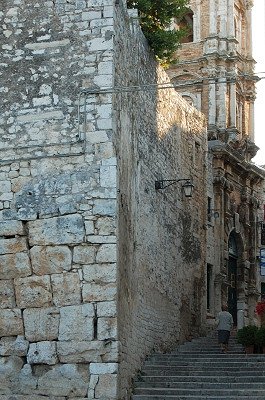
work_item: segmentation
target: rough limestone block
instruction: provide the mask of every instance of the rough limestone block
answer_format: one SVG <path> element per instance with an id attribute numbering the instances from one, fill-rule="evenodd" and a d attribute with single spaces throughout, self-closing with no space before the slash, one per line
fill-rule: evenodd
<path id="1" fill-rule="evenodd" d="M 24 333 L 23 324 L 21 314 L 21 310 L 17 309 L 2 309 L 4 310 L 0 310 L 0 337 L 5 336 L 10 336 L 23 335 Z"/>
<path id="2" fill-rule="evenodd" d="M 16 382 L 15 387 L 17 392 L 25 394 L 29 394 L 29 395 L 34 393 L 37 386 L 38 381 L 37 377 L 33 376 L 32 369 L 30 364 L 25 364 L 21 370 L 18 376 L 18 382 Z M 36 400 L 38 397 L 40 396 L 36 396 Z M 28 397 L 31 398 L 31 396 Z"/>
<path id="3" fill-rule="evenodd" d="M 111 264 L 94 264 L 88 265 L 83 267 L 83 274 L 84 280 L 88 282 L 103 283 L 108 283 L 115 282 L 116 280 L 116 271 L 117 267 L 115 263 Z"/>
<path id="4" fill-rule="evenodd" d="M 1 255 L 0 258 L 0 279 L 10 279 L 20 277 L 24 277 L 28 276 L 32 274 L 30 260 L 28 253 L 29 252 L 19 252 L 15 254 L 11 254 Z"/>
<path id="5" fill-rule="evenodd" d="M 103 340 L 111 338 L 116 338 L 117 336 L 117 318 L 98 318 L 98 338 L 99 340 Z"/>
<path id="6" fill-rule="evenodd" d="M 104 375 L 99 375 L 99 379 L 97 384 L 95 388 L 95 398 L 100 399 L 107 399 L 109 400 L 113 399 L 117 399 L 117 375 L 115 374 L 106 374 Z"/>
<path id="7" fill-rule="evenodd" d="M 18 395 L 12 394 L 11 398 L 10 395 L 0 395 L 0 400 L 44 400 L 43 396 L 35 395 L 26 394 L 28 395 Z M 47 398 L 46 396 L 45 400 L 65 400 L 65 397 L 61 397 L 55 396 L 57 397 L 51 396 L 50 396 Z M 85 400 L 84 398 L 80 399 L 75 398 L 75 400 Z M 33 390 L 34 389 L 31 389 L 31 393 Z M 26 384 L 25 382 L 24 380 L 24 384 Z"/>
<path id="8" fill-rule="evenodd" d="M 73 252 L 73 262 L 79 264 L 90 264 L 95 262 L 95 247 L 93 246 L 83 245 L 85 246 L 75 246 Z"/>
<path id="9" fill-rule="evenodd" d="M 99 249 L 96 256 L 96 262 L 101 263 L 114 263 L 116 262 L 117 254 L 117 248 L 116 244 L 102 244 L 99 248 Z"/>
<path id="10" fill-rule="evenodd" d="M 77 215 L 72 215 L 50 218 L 33 221 L 28 222 L 29 234 L 29 239 L 30 245 L 38 245 L 61 244 L 69 244 L 82 243 L 84 238 L 85 232 L 83 220 L 80 214 L 75 214 Z"/>
<path id="11" fill-rule="evenodd" d="M 82 293 L 83 301 L 85 302 L 104 301 L 108 301 L 115 300 L 116 296 L 117 288 L 117 284 L 115 283 L 103 284 L 105 285 L 94 283 L 86 283 L 84 284 L 83 285 Z"/>
<path id="12" fill-rule="evenodd" d="M 93 215 L 108 216 L 115 216 L 116 214 L 116 200 L 108 199 L 96 199 L 94 203 L 93 211 Z"/>
<path id="13" fill-rule="evenodd" d="M 100 185 L 103 187 L 116 187 L 116 178 L 117 170 L 116 166 L 110 166 L 102 165 L 104 166 L 100 166 Z"/>
<path id="14" fill-rule="evenodd" d="M 100 317 L 116 317 L 117 313 L 117 305 L 116 301 L 109 301 L 107 302 L 101 302 L 97 304 L 97 316 Z"/>
<path id="15" fill-rule="evenodd" d="M 94 340 L 90 342 L 88 341 L 80 341 L 82 342 L 72 341 L 58 342 L 57 347 L 57 351 L 59 358 L 60 362 L 65 363 L 84 363 L 108 361 L 117 361 L 118 353 L 117 342 L 111 342 L 107 344 L 103 341 Z"/>
<path id="16" fill-rule="evenodd" d="M 94 309 L 92 304 L 84 304 L 84 305 L 64 307 L 60 309 L 59 340 L 63 341 L 66 340 L 74 340 L 78 341 L 87 340 L 93 340 L 93 325 Z"/>
<path id="17" fill-rule="evenodd" d="M 118 364 L 116 363 L 90 363 L 89 368 L 90 373 L 94 375 L 113 374 L 117 373 L 118 368 Z"/>
<path id="18" fill-rule="evenodd" d="M 25 340 L 24 336 L 17 336 L 16 338 L 14 337 L 2 337 L 0 341 L 0 355 L 3 356 L 13 355 L 20 356 L 26 356 L 28 351 L 29 343 L 27 340 Z"/>
<path id="19" fill-rule="evenodd" d="M 26 251 L 28 250 L 27 245 L 26 238 L 12 238 L 8 239 L 0 239 L 0 254 L 3 255 L 8 254 L 12 254 Z"/>
<path id="20" fill-rule="evenodd" d="M 23 225 L 21 221 L 13 220 L 10 220 L 6 221 L 1 221 L 0 224 L 0 236 L 5 236 L 5 237 L 17 235 L 24 235 L 24 230 Z"/>
<path id="21" fill-rule="evenodd" d="M 22 358 L 16 356 L 12 356 L 10 357 L 0 357 L 0 389 L 2 393 L 7 393 L 11 395 L 12 393 L 12 389 L 13 383 L 17 377 L 18 374 L 23 366 L 23 362 Z"/>
<path id="22" fill-rule="evenodd" d="M 33 308 L 24 310 L 23 315 L 25 330 L 25 338 L 31 342 L 44 341 L 51 341 L 57 339 L 59 334 L 59 324 L 60 318 L 59 311 L 55 308 L 42 308 L 44 309 L 36 308 Z"/>
<path id="23" fill-rule="evenodd" d="M 53 303 L 57 306 L 62 306 L 69 305 L 80 304 L 81 300 L 81 294 L 79 274 L 77 273 L 65 273 L 61 274 L 51 275 L 52 288 L 53 292 Z"/>
<path id="24" fill-rule="evenodd" d="M 11 280 L 1 280 L 0 283 L 0 308 L 14 308 L 16 304 L 15 303 L 15 299 L 13 281 Z"/>
<path id="25" fill-rule="evenodd" d="M 108 217 L 100 217 L 102 218 L 98 218 L 95 225 L 97 230 L 97 233 L 100 235 L 115 235 L 116 231 L 116 222 L 114 218 Z"/>
<path id="26" fill-rule="evenodd" d="M 28 353 L 27 358 L 28 363 L 31 364 L 44 364 L 53 365 L 57 363 L 58 362 L 58 358 L 56 352 L 56 342 L 44 341 L 42 342 L 34 343 L 30 344 Z"/>
<path id="27" fill-rule="evenodd" d="M 30 249 L 30 254 L 32 266 L 33 273 L 37 275 L 44 275 L 60 273 L 64 271 L 69 271 L 71 268 L 71 262 L 72 258 L 71 251 L 67 246 L 35 246 Z"/>
<path id="28" fill-rule="evenodd" d="M 14 280 L 15 290 L 16 296 L 16 300 L 18 307 L 22 308 L 37 307 L 46 307 L 52 305 L 52 298 L 50 278 L 49 276 L 33 276 L 35 277 L 19 278 Z"/>
<path id="29" fill-rule="evenodd" d="M 78 366 L 69 364 L 62 365 L 56 366 L 39 378 L 38 385 L 38 393 L 48 396 L 69 396 L 70 398 L 81 397 L 86 395 L 88 387 L 88 379 L 89 381 L 88 371 L 86 372 L 87 367 L 80 370 Z"/>

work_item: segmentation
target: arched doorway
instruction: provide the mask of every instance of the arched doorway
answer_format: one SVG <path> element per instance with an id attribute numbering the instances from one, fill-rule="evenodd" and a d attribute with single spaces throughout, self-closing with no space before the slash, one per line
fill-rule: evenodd
<path id="1" fill-rule="evenodd" d="M 235 234 L 232 232 L 229 237 L 228 246 L 229 255 L 228 264 L 228 292 L 227 294 L 228 298 L 228 311 L 232 314 L 235 326 L 237 324 L 237 277 L 238 273 L 237 269 L 238 259 L 239 254 L 238 253 L 238 249 Z"/>

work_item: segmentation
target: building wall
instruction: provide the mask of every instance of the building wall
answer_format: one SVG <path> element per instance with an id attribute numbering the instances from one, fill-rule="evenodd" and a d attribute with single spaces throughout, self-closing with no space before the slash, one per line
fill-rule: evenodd
<path id="1" fill-rule="evenodd" d="M 190 106 L 172 89 L 159 89 L 159 85 L 170 83 L 167 75 L 154 61 L 153 56 L 148 50 L 133 14 L 129 20 L 120 8 L 116 15 L 120 30 L 115 32 L 115 86 L 120 87 L 119 93 L 115 94 L 116 140 L 118 163 L 118 186 L 119 190 L 118 211 L 118 272 L 119 276 L 118 305 L 118 335 L 121 347 L 120 357 L 119 398 L 129 398 L 129 390 L 132 378 L 140 368 L 144 358 L 154 350 L 166 351 L 199 332 L 205 319 L 205 244 L 206 232 L 203 226 L 206 219 L 206 167 L 205 163 L 206 135 L 204 117 Z M 184 198 L 181 189 L 181 182 L 164 190 L 155 191 L 155 179 L 192 178 L 195 187 L 192 199 Z M 122 63 L 125 67 L 121 75 L 119 67 Z"/>
<path id="2" fill-rule="evenodd" d="M 84 121 L 84 94 L 80 100 L 80 126 L 78 126 L 78 100 L 81 87 L 100 87 L 107 81 L 112 86 L 113 34 L 113 0 L 50 1 L 8 0 L 2 4 L 0 15 L 3 32 L 1 39 L 1 90 L 2 96 L 0 154 L 0 322 L 0 352 L 1 358 L 0 395 L 22 394 L 19 399 L 39 399 L 39 394 L 51 399 L 82 398 L 116 397 L 116 379 L 118 355 L 117 340 L 116 300 L 116 159 L 112 138 L 112 101 L 109 95 L 87 96 L 86 113 L 86 128 Z"/>

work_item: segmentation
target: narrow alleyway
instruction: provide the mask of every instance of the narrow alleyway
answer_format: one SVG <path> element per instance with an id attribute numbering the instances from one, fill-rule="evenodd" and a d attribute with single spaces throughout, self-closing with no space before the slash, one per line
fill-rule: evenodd
<path id="1" fill-rule="evenodd" d="M 230 338 L 229 352 L 226 354 L 221 353 L 217 342 L 217 338 L 215 334 L 211 334 L 211 336 L 197 339 L 182 345 L 174 352 L 167 354 L 155 354 L 147 360 L 135 384 L 132 400 L 168 400 L 172 399 L 179 400 L 220 400 L 224 399 L 229 400 L 258 400 L 265 399 L 265 355 L 261 354 L 254 354 L 248 355 L 244 354 L 242 347 L 236 343 L 235 337 Z"/>

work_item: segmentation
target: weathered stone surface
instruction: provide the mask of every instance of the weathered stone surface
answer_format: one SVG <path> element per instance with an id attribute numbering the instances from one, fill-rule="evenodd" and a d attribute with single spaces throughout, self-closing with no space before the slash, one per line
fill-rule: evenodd
<path id="1" fill-rule="evenodd" d="M 111 264 L 93 264 L 86 266 L 83 267 L 83 274 L 84 280 L 88 282 L 103 283 L 108 283 L 115 282 L 116 280 L 116 276 L 117 272 L 116 271 L 117 267 L 115 263 Z"/>
<path id="2" fill-rule="evenodd" d="M 10 309 L 15 307 L 15 301 L 14 290 L 13 281 L 11 280 L 4 280 L 0 281 L 0 308 L 10 308 Z"/>
<path id="3" fill-rule="evenodd" d="M 114 374 L 117 372 L 118 368 L 118 364 L 116 363 L 91 363 L 89 367 L 89 370 L 91 374 L 99 375 L 108 374 Z"/>
<path id="4" fill-rule="evenodd" d="M 31 275 L 32 271 L 31 270 L 31 266 L 29 257 L 28 252 L 18 252 L 18 253 L 2 255 L 0 257 L 0 279 L 10 279 L 20 277 L 25 277 Z"/>
<path id="5" fill-rule="evenodd" d="M 117 399 L 117 375 L 115 374 L 107 374 L 103 375 L 99 375 L 99 379 L 97 384 L 95 388 L 95 398 L 106 400 Z"/>
<path id="6" fill-rule="evenodd" d="M 44 341 L 48 340 L 52 341 L 58 338 L 59 330 L 59 322 L 60 318 L 59 314 L 59 310 L 55 308 L 33 308 L 24 310 L 23 315 L 25 330 L 25 338 L 31 342 Z"/>
<path id="7" fill-rule="evenodd" d="M 116 220 L 110 217 L 101 217 L 96 221 L 96 225 L 97 233 L 100 235 L 115 235 L 116 231 Z"/>
<path id="8" fill-rule="evenodd" d="M 16 380 L 17 376 L 23 365 L 23 361 L 22 358 L 14 356 L 10 356 L 12 357 L 0 357 L 0 392 L 3 394 L 12 394 L 13 382 Z"/>
<path id="9" fill-rule="evenodd" d="M 75 246 L 73 252 L 73 262 L 79 264 L 90 264 L 95 262 L 95 248 L 94 246 L 90 246 L 87 245 L 83 246 Z"/>
<path id="10" fill-rule="evenodd" d="M 26 238 L 22 237 L 20 238 L 0 239 L 0 253 L 1 255 L 8 254 L 12 254 L 19 253 L 25 251 L 27 251 L 27 245 Z"/>
<path id="11" fill-rule="evenodd" d="M 33 376 L 31 365 L 27 364 L 25 364 L 21 370 L 18 376 L 18 382 L 16 383 L 13 391 L 20 393 L 32 395 L 36 391 L 38 380 L 36 376 Z"/>
<path id="12" fill-rule="evenodd" d="M 37 275 L 41 275 L 52 274 L 60 273 L 64 271 L 69 271 L 71 268 L 71 263 L 72 257 L 71 250 L 66 246 L 35 246 L 30 249 L 30 254 L 33 272 Z"/>
<path id="13" fill-rule="evenodd" d="M 97 303 L 97 316 L 100 317 L 115 317 L 117 314 L 117 303 L 114 301 L 109 301 L 107 302 L 101 302 Z"/>
<path id="14" fill-rule="evenodd" d="M 51 305 L 52 301 L 51 285 L 49 276 L 36 276 L 38 277 L 19 278 L 14 280 L 16 296 L 17 305 L 21 308 L 36 307 L 46 307 Z"/>
<path id="15" fill-rule="evenodd" d="M 61 306 L 79 304 L 81 301 L 81 294 L 79 274 L 77 273 L 67 273 L 61 274 L 51 275 L 52 288 L 53 292 L 53 303 L 57 306 Z"/>
<path id="16" fill-rule="evenodd" d="M 89 283 L 85 283 L 83 286 L 82 293 L 83 301 L 87 302 L 100 301 L 108 301 L 115 300 L 116 296 L 117 288 L 115 283 L 111 283 L 102 285 L 103 284 Z"/>
<path id="17" fill-rule="evenodd" d="M 116 244 L 102 244 L 99 248 L 99 249 L 96 256 L 96 262 L 101 263 L 115 263 L 116 261 L 117 256 L 116 251 L 117 253 L 117 248 Z"/>
<path id="18" fill-rule="evenodd" d="M 57 397 L 51 396 L 43 398 L 43 396 L 35 395 L 26 394 L 28 395 L 22 395 L 12 394 L 11 398 L 10 395 L 0 395 L 0 400 L 64 400 L 67 398 L 59 396 L 61 397 L 55 396 Z M 85 398 L 79 399 L 76 398 L 75 400 L 85 400 Z M 32 389 L 31 390 L 32 392 Z"/>
<path id="19" fill-rule="evenodd" d="M 0 309 L 0 336 L 10 336 L 23 335 L 24 333 L 23 322 L 22 323 L 21 311 L 18 309 Z"/>
<path id="20" fill-rule="evenodd" d="M 74 365 L 68 364 L 56 366 L 39 378 L 38 385 L 38 393 L 45 395 L 61 396 L 78 397 L 85 396 L 87 392 L 88 386 L 88 373 L 85 373 L 83 368 L 80 372 L 78 367 Z"/>
<path id="21" fill-rule="evenodd" d="M 79 243 L 83 242 L 85 232 L 83 220 L 80 215 L 76 214 L 76 215 L 63 216 L 59 217 L 44 219 L 35 221 L 31 221 L 28 223 L 29 233 L 29 239 L 30 245 L 38 245 L 61 244 L 72 244 Z"/>
<path id="22" fill-rule="evenodd" d="M 57 346 L 57 350 L 60 362 L 66 363 L 103 362 L 114 362 L 118 361 L 118 342 L 107 342 L 95 340 L 90 342 L 86 341 L 79 342 L 75 341 L 58 342 Z"/>
<path id="23" fill-rule="evenodd" d="M 24 230 L 23 225 L 21 221 L 14 220 L 10 220 L 8 221 L 0 221 L 0 236 L 6 236 L 4 237 L 19 235 L 24 235 Z"/>
<path id="24" fill-rule="evenodd" d="M 111 338 L 116 338 L 117 336 L 117 318 L 98 318 L 98 338 L 99 340 L 103 340 Z"/>
<path id="25" fill-rule="evenodd" d="M 3 356 L 13 355 L 18 356 L 23 356 L 27 355 L 27 351 L 29 346 L 29 341 L 25 340 L 24 336 L 17 336 L 16 338 L 14 337 L 2 337 L 0 341 L 0 355 Z"/>
<path id="26" fill-rule="evenodd" d="M 93 210 L 93 215 L 108 216 L 115 216 L 116 214 L 116 202 L 115 200 L 111 200 L 99 199 L 100 200 L 95 200 L 95 204 Z"/>
<path id="27" fill-rule="evenodd" d="M 94 309 L 92 304 L 83 304 L 85 305 L 62 307 L 60 311 L 59 340 L 63 341 L 68 340 L 77 340 L 75 341 L 92 340 L 93 338 L 93 325 Z"/>
<path id="28" fill-rule="evenodd" d="M 58 362 L 58 358 L 56 352 L 56 342 L 47 341 L 43 341 L 43 342 L 34 343 L 30 344 L 28 353 L 27 358 L 28 363 L 31 364 L 44 364 L 53 365 L 57 363 Z"/>

